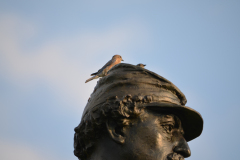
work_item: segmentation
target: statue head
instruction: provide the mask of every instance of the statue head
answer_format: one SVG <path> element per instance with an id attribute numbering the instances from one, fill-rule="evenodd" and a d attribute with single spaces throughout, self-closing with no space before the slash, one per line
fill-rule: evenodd
<path id="1" fill-rule="evenodd" d="M 133 65 L 121 63 L 115 66 L 108 72 L 108 76 L 101 78 L 98 82 L 84 110 L 80 124 L 75 128 L 74 143 L 74 154 L 81 160 L 133 160 L 181 160 L 191 155 L 190 149 L 187 143 L 200 135 L 203 128 L 203 120 L 200 114 L 196 111 L 185 105 L 187 101 L 184 95 L 176 86 L 166 79 L 144 68 Z"/>

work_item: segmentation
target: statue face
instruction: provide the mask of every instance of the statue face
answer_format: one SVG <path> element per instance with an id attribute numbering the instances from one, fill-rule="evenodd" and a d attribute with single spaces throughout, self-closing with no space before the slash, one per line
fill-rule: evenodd
<path id="1" fill-rule="evenodd" d="M 127 151 L 129 151 L 126 159 L 137 160 L 184 160 L 184 158 L 189 157 L 191 153 L 188 145 L 186 141 L 183 136 L 184 132 L 181 126 L 181 122 L 179 118 L 172 114 L 160 114 L 155 111 L 145 110 L 139 117 L 139 119 L 133 124 L 135 125 L 130 126 L 125 129 L 126 137 L 125 146 Z"/>

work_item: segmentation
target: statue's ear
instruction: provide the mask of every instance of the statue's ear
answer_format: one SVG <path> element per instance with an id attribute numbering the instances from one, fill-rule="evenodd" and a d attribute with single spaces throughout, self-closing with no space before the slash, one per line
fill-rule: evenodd
<path id="1" fill-rule="evenodd" d="M 124 143 L 126 138 L 125 137 L 123 131 L 123 127 L 121 127 L 118 125 L 117 124 L 114 120 L 109 119 L 108 121 L 107 119 L 106 126 L 111 138 L 116 142 L 122 144 Z"/>

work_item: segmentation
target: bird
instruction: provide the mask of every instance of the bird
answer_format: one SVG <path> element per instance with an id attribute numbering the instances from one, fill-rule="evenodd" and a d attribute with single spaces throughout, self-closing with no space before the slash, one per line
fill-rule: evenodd
<path id="1" fill-rule="evenodd" d="M 138 64 L 136 65 L 143 68 L 147 65 L 140 63 Z"/>
<path id="2" fill-rule="evenodd" d="M 108 71 L 114 66 L 117 64 L 121 63 L 121 61 L 124 61 L 120 55 L 114 55 L 111 60 L 110 60 L 100 69 L 96 72 L 91 74 L 92 77 L 86 80 L 85 83 L 86 83 L 94 79 L 98 79 L 96 78 L 107 76 Z"/>

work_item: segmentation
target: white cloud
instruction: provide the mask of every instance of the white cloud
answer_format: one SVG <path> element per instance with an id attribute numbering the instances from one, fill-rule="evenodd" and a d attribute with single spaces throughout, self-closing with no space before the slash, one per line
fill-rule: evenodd
<path id="1" fill-rule="evenodd" d="M 43 153 L 42 153 L 38 150 L 34 149 L 34 147 L 32 146 L 28 146 L 27 144 L 13 143 L 4 141 L 6 140 L 1 139 L 0 148 L 0 159 L 3 160 L 17 160 L 15 159 L 24 160 L 55 160 L 59 159 L 50 154 L 45 151 L 44 155 Z"/>
<path id="2" fill-rule="evenodd" d="M 134 42 L 136 44 L 139 40 L 145 34 L 144 29 L 140 24 L 133 21 L 127 21 L 119 25 L 115 25 L 105 30 L 89 30 L 84 32 L 80 31 L 74 35 L 64 36 L 61 37 L 61 33 L 57 38 L 47 40 L 30 51 L 21 45 L 24 43 L 30 41 L 38 37 L 38 27 L 20 17 L 16 16 L 2 15 L 0 18 L 0 32 L 2 36 L 0 38 L 1 43 L 0 48 L 2 63 L 0 66 L 2 68 L 2 72 L 13 83 L 17 84 L 20 89 L 31 90 L 35 84 L 37 79 L 46 82 L 48 86 L 54 90 L 62 98 L 68 100 L 70 104 L 74 103 L 78 105 L 68 105 L 71 106 L 79 106 L 79 104 L 85 104 L 97 81 L 86 84 L 84 83 L 92 72 L 96 71 L 110 59 L 113 54 L 121 54 L 120 52 L 128 47 Z M 73 111 L 80 108 L 71 108 Z"/>

